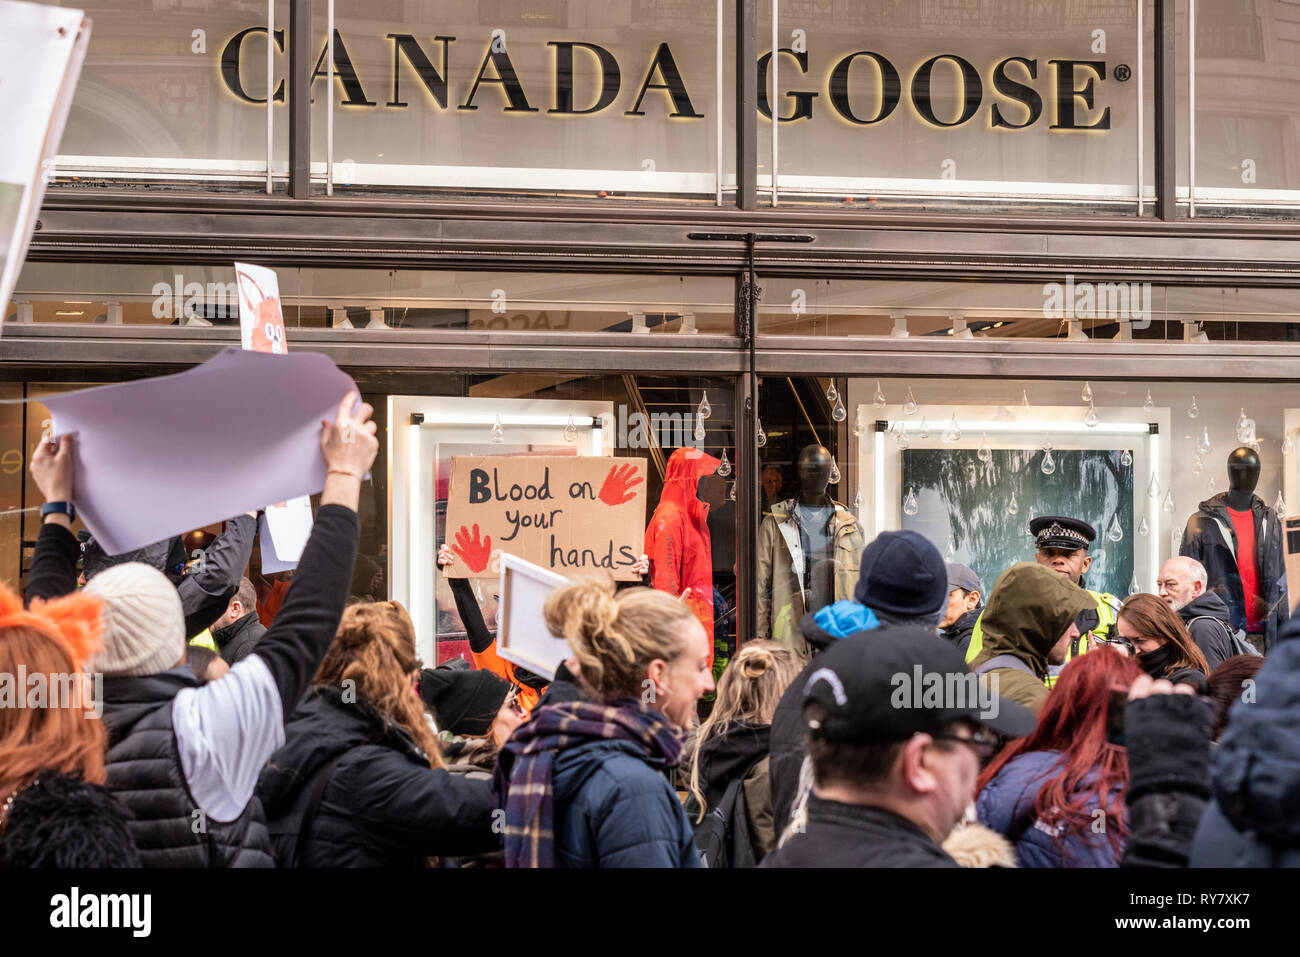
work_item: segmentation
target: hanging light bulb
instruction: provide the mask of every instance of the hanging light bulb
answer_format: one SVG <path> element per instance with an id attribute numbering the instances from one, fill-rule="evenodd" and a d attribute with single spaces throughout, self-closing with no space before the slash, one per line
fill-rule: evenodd
<path id="1" fill-rule="evenodd" d="M 1120 465 L 1124 467 L 1131 467 L 1133 463 L 1133 457 L 1130 450 L 1125 449 L 1121 452 L 1120 459 Z"/>
<path id="2" fill-rule="evenodd" d="M 986 432 L 982 437 L 983 441 L 976 455 L 980 461 L 986 463 L 991 460 L 991 449 L 988 443 Z"/>
<path id="3" fill-rule="evenodd" d="M 1096 428 L 1099 423 L 1099 417 L 1096 411 L 1095 406 L 1090 403 L 1083 420 L 1085 425 L 1090 428 Z"/>
<path id="4" fill-rule="evenodd" d="M 1046 475 L 1053 474 L 1056 467 L 1054 458 L 1050 449 L 1044 449 L 1043 456 L 1040 468 L 1041 472 Z"/>
<path id="5" fill-rule="evenodd" d="M 1148 390 L 1143 407 L 1145 413 L 1149 415 L 1154 411 L 1154 404 L 1151 392 Z"/>
<path id="6" fill-rule="evenodd" d="M 944 432 L 943 439 L 950 443 L 955 443 L 959 441 L 962 435 L 955 412 L 952 415 L 948 428 Z"/>
<path id="7" fill-rule="evenodd" d="M 947 563 L 952 563 L 955 561 L 956 553 L 956 547 L 952 538 L 950 536 L 944 556 L 944 561 Z"/>
<path id="8" fill-rule="evenodd" d="M 729 494 L 728 496 L 729 500 L 735 502 L 737 499 L 737 487 L 738 483 L 732 482 L 730 488 Z"/>
<path id="9" fill-rule="evenodd" d="M 841 474 L 837 464 L 833 459 L 828 481 L 832 485 L 838 484 L 841 479 Z"/>
<path id="10" fill-rule="evenodd" d="M 722 478 L 728 478 L 732 473 L 733 469 L 727 455 L 727 449 L 723 447 L 720 463 L 716 471 L 717 475 Z"/>
<path id="11" fill-rule="evenodd" d="M 1147 495 L 1153 499 L 1158 499 L 1160 489 L 1156 474 L 1152 472 L 1150 480 L 1147 487 Z"/>
<path id="12" fill-rule="evenodd" d="M 855 512 L 859 512 L 860 513 L 864 505 L 864 500 L 861 489 L 859 488 L 855 496 L 852 506 Z"/>
<path id="13" fill-rule="evenodd" d="M 767 443 L 767 438 L 762 426 L 761 419 L 757 421 L 756 447 L 763 448 Z"/>
<path id="14" fill-rule="evenodd" d="M 564 441 L 571 444 L 576 443 L 578 436 L 576 425 L 572 415 L 569 415 L 563 434 Z"/>
<path id="15" fill-rule="evenodd" d="M 1292 437 L 1292 431 L 1287 429 L 1281 448 L 1282 455 L 1287 456 L 1294 454 L 1295 450 L 1295 446 Z"/>
<path id="16" fill-rule="evenodd" d="M 1090 382 L 1085 382 L 1081 395 L 1081 400 L 1090 404 L 1093 400 L 1093 391 L 1090 385 Z"/>
<path id="17" fill-rule="evenodd" d="M 490 431 L 491 441 L 496 444 L 504 443 L 505 439 L 503 426 L 500 414 L 495 415 L 495 420 Z"/>
<path id="18" fill-rule="evenodd" d="M 930 433 L 928 423 L 928 419 L 924 416 L 923 416 L 918 434 L 918 438 L 924 440 L 929 438 Z"/>
<path id="19" fill-rule="evenodd" d="M 1140 522 L 1137 530 L 1139 537 L 1146 537 L 1149 533 L 1149 526 L 1145 515 Z"/>
<path id="20" fill-rule="evenodd" d="M 1111 542 L 1120 542 L 1123 538 L 1123 530 L 1118 520 L 1118 513 L 1112 516 L 1112 521 L 1109 527 L 1107 536 Z"/>
<path id="21" fill-rule="evenodd" d="M 1136 578 L 1136 573 L 1134 572 L 1130 582 L 1127 594 L 1130 596 L 1136 594 L 1140 591 L 1140 587 Z"/>
<path id="22" fill-rule="evenodd" d="M 1274 504 L 1273 509 L 1278 518 L 1280 519 L 1286 515 L 1286 504 L 1280 489 L 1279 491 Z"/>
<path id="23" fill-rule="evenodd" d="M 860 410 L 859 413 L 855 420 L 855 423 L 852 431 L 854 436 L 861 438 L 865 433 L 866 427 Z"/>
<path id="24" fill-rule="evenodd" d="M 1217 483 L 1215 478 L 1212 474 L 1207 485 L 1208 490 L 1211 495 L 1217 493 Z"/>
<path id="25" fill-rule="evenodd" d="M 886 398 L 881 387 L 879 380 L 877 380 L 875 392 L 873 398 L 873 407 L 878 410 L 883 410 L 887 403 Z"/>
<path id="26" fill-rule="evenodd" d="M 711 406 L 707 397 L 707 391 L 704 391 L 700 402 L 697 408 L 697 416 L 702 419 L 708 419 L 711 415 Z"/>
<path id="27" fill-rule="evenodd" d="M 1007 509 L 1008 514 L 1015 516 L 1018 514 L 1019 508 L 1015 493 L 1013 490 Z"/>
<path id="28" fill-rule="evenodd" d="M 1237 437 L 1240 443 L 1244 445 L 1253 445 L 1256 441 L 1256 424 L 1253 418 L 1246 417 L 1242 409 L 1242 414 L 1237 423 Z"/>
<path id="29" fill-rule="evenodd" d="M 903 510 L 905 514 L 912 516 L 916 515 L 919 509 L 919 504 L 914 487 L 909 487 L 908 491 L 903 504 Z"/>
<path id="30" fill-rule="evenodd" d="M 1189 406 L 1187 410 L 1187 415 L 1189 419 L 1197 419 L 1199 416 L 1199 409 L 1196 397 L 1197 396 L 1193 395 Z"/>
<path id="31" fill-rule="evenodd" d="M 1202 458 L 1200 454 L 1194 455 L 1194 460 L 1191 466 L 1191 470 L 1193 474 L 1201 474 L 1204 470 L 1205 466 Z"/>
<path id="32" fill-rule="evenodd" d="M 1207 425 L 1203 429 L 1201 436 L 1197 443 L 1196 448 L 1197 453 L 1203 456 L 1208 454 L 1212 449 L 1212 445 Z"/>
<path id="33" fill-rule="evenodd" d="M 1022 395 L 1018 407 L 1018 416 L 1022 419 L 1028 416 L 1032 408 L 1026 390 L 1022 389 Z"/>
<path id="34" fill-rule="evenodd" d="M 832 379 L 825 392 L 826 398 L 828 402 L 835 402 L 838 398 L 839 395 L 835 385 L 834 379 Z"/>
<path id="35" fill-rule="evenodd" d="M 706 430 L 704 424 L 704 417 L 697 415 L 696 425 L 694 431 L 694 437 L 697 443 L 703 443 L 706 437 Z"/>
<path id="36" fill-rule="evenodd" d="M 1168 491 L 1162 504 L 1162 509 L 1165 513 L 1172 514 L 1175 510 L 1175 503 L 1172 495 L 1172 491 Z"/>
<path id="37" fill-rule="evenodd" d="M 909 416 L 915 414 L 918 408 L 917 403 L 913 395 L 912 389 L 909 386 L 903 409 L 904 413 Z"/>
<path id="38" fill-rule="evenodd" d="M 897 435 L 897 446 L 900 451 L 906 450 L 910 448 L 910 441 L 905 432 L 899 432 Z"/>
<path id="39" fill-rule="evenodd" d="M 831 411 L 831 416 L 834 421 L 841 422 L 847 418 L 847 411 L 838 393 L 835 398 Z"/>

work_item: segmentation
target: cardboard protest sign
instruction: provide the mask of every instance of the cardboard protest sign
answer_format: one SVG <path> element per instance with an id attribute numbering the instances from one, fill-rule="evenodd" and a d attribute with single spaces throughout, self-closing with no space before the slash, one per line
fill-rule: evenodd
<path id="1" fill-rule="evenodd" d="M 498 617 L 497 649 L 500 657 L 553 681 L 559 665 L 570 656 L 571 650 L 567 641 L 551 634 L 544 626 L 543 606 L 552 589 L 567 584 L 567 578 L 508 554 L 502 554 L 500 561 L 500 611 Z"/>
<path id="2" fill-rule="evenodd" d="M 359 391 L 354 381 L 325 356 L 310 352 L 274 357 L 231 347 L 204 363 L 179 374 L 98 387 L 45 399 L 55 435 L 76 434 L 73 462 L 77 509 L 89 530 L 109 554 L 118 554 L 296 496 L 318 492 L 324 487 L 326 467 L 320 451 L 321 421 L 332 421 L 343 396 Z M 203 397 L 221 396 L 219 403 Z"/>
<path id="3" fill-rule="evenodd" d="M 510 554 L 565 575 L 605 569 L 617 580 L 633 581 L 639 577 L 631 570 L 641 553 L 645 528 L 647 459 L 631 458 L 552 456 L 529 457 L 478 456 L 453 458 L 447 509 L 447 542 L 460 560 L 446 572 L 450 577 L 479 577 L 492 569 L 500 554 Z"/>
<path id="4" fill-rule="evenodd" d="M 236 262 L 235 267 L 238 290 L 242 347 L 247 350 L 284 354 L 288 351 L 276 272 L 268 268 Z"/>
<path id="5" fill-rule="evenodd" d="M 0 308 L 8 303 L 29 244 L 89 42 L 90 24 L 81 10 L 0 0 L 0 127 L 4 132 L 4 147 L 0 152 Z"/>

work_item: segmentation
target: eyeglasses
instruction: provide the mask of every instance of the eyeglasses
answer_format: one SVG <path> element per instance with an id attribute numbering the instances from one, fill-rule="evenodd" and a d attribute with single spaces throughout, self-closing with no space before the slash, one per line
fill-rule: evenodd
<path id="1" fill-rule="evenodd" d="M 1000 737 L 987 729 L 980 729 L 968 737 L 950 733 L 948 734 L 934 733 L 930 735 L 932 739 L 958 742 L 969 745 L 982 760 L 986 760 L 992 756 L 997 749 Z"/>
<path id="2" fill-rule="evenodd" d="M 1131 653 L 1134 649 L 1133 640 L 1127 637 L 1116 635 L 1109 637 L 1104 637 L 1094 634 L 1091 639 L 1095 644 L 1102 645 L 1114 645 L 1122 649 Z"/>

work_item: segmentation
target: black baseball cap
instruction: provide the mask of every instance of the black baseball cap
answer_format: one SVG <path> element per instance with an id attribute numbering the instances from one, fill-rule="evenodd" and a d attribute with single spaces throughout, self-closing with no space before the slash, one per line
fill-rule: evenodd
<path id="1" fill-rule="evenodd" d="M 1028 708 L 993 694 L 991 684 L 970 673 L 961 652 L 926 628 L 902 627 L 864 633 L 838 641 L 816 659 L 803 689 L 805 707 L 814 700 L 827 710 L 817 729 L 827 741 L 863 742 L 905 739 L 918 732 L 935 733 L 956 720 L 968 719 L 1008 738 L 1022 737 L 1033 731 L 1037 717 Z"/>

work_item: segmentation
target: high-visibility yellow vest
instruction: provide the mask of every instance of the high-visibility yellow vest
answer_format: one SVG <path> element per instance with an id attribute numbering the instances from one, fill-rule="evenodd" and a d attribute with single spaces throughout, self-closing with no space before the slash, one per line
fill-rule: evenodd
<path id="1" fill-rule="evenodd" d="M 202 632 L 190 639 L 189 644 L 193 646 L 203 647 L 209 649 L 213 652 L 219 654 L 219 650 L 212 636 L 210 629 L 204 629 Z"/>
<path id="2" fill-rule="evenodd" d="M 1087 652 L 1091 646 L 1090 637 L 1094 635 L 1108 640 L 1112 635 L 1120 606 L 1119 599 L 1108 593 L 1099 593 L 1089 590 L 1088 592 L 1096 601 L 1099 619 L 1098 626 L 1090 633 L 1081 635 L 1072 642 L 1067 654 L 1067 662 L 1077 655 Z M 967 665 L 972 662 L 982 649 L 982 612 L 975 624 L 966 656 Z M 1048 688 L 1055 686 L 1057 675 L 1049 675 L 1044 681 Z"/>

